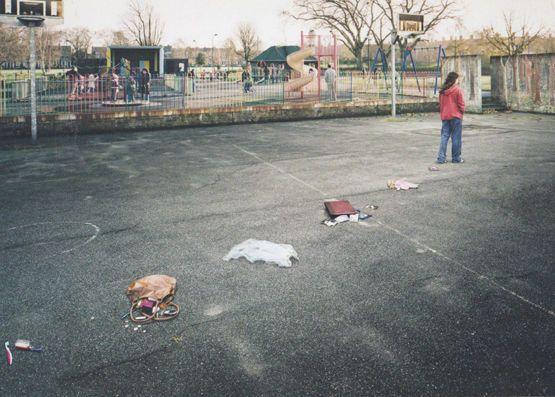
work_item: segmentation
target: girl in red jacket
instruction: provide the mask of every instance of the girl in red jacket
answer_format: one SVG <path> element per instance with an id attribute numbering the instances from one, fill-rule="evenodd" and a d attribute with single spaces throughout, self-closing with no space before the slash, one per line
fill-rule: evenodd
<path id="1" fill-rule="evenodd" d="M 447 77 L 440 91 L 439 101 L 440 109 L 440 116 L 442 121 L 441 138 L 440 146 L 437 161 L 438 164 L 446 163 L 446 153 L 449 137 L 452 141 L 452 163 L 462 163 L 461 153 L 462 147 L 462 121 L 465 108 L 464 96 L 462 91 L 458 84 L 459 75 L 455 72 L 450 72 Z"/>

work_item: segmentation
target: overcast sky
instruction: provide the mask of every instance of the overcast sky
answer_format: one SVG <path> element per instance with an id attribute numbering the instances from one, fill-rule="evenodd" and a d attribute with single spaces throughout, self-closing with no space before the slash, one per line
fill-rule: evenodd
<path id="1" fill-rule="evenodd" d="M 180 38 L 188 45 L 193 45 L 193 39 L 200 46 L 211 47 L 213 34 L 219 34 L 215 39 L 215 46 L 222 45 L 225 39 L 233 35 L 239 23 L 250 22 L 255 26 L 264 45 L 279 44 L 298 44 L 300 29 L 309 30 L 310 26 L 305 26 L 281 16 L 281 11 L 290 9 L 293 0 L 154 0 L 160 16 L 165 22 L 165 32 L 164 43 L 172 44 Z M 555 31 L 555 0 L 459 0 L 465 27 L 462 31 L 449 24 L 445 24 L 439 28 L 436 37 L 447 37 L 453 34 L 467 35 L 471 32 L 491 24 L 502 29 L 502 11 L 511 11 L 519 18 L 526 18 L 530 24 L 541 24 Z M 69 27 L 86 26 L 94 30 L 107 30 L 121 28 L 121 20 L 126 14 L 128 0 L 66 0 L 65 13 L 65 25 Z"/>

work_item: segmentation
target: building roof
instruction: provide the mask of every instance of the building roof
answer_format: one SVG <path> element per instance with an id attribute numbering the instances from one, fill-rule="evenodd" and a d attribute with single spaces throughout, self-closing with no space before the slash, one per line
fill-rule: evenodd
<path id="1" fill-rule="evenodd" d="M 108 47 L 111 49 L 120 49 L 141 50 L 159 50 L 163 48 L 162 46 L 137 46 L 119 45 L 112 45 Z"/>
<path id="2" fill-rule="evenodd" d="M 272 46 L 267 49 L 257 56 L 250 62 L 258 62 L 263 61 L 267 63 L 270 62 L 286 62 L 287 56 L 294 52 L 298 51 L 301 47 L 294 45 L 290 45 L 288 46 Z M 315 61 L 315 58 L 306 58 L 310 61 Z"/>

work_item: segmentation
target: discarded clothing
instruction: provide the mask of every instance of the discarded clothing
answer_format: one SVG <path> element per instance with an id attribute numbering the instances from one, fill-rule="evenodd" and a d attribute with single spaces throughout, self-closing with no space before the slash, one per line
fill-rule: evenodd
<path id="1" fill-rule="evenodd" d="M 279 267 L 288 268 L 292 266 L 291 258 L 298 260 L 298 254 L 291 245 L 285 244 L 277 244 L 272 242 L 252 239 L 249 239 L 235 246 L 231 250 L 222 260 L 229 261 L 232 259 L 236 259 L 243 257 L 252 263 L 259 261 L 265 262 L 269 264 L 275 264 Z"/>
<path id="2" fill-rule="evenodd" d="M 322 225 L 323 224 L 327 226 L 332 227 L 340 223 L 349 222 L 347 221 L 354 222 L 358 222 L 360 218 L 360 215 L 361 214 L 357 213 L 353 215 L 343 215 L 333 218 L 322 221 Z"/>
<path id="3" fill-rule="evenodd" d="M 389 189 L 402 190 L 417 189 L 419 185 L 407 181 L 403 179 L 395 181 L 391 180 L 387 182 L 387 185 Z"/>

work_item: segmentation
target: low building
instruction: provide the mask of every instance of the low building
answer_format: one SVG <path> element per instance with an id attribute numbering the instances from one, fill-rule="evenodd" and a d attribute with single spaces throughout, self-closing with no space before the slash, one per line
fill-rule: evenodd
<path id="1" fill-rule="evenodd" d="M 162 75 L 165 73 L 164 64 L 164 48 L 161 46 L 109 46 L 106 55 L 108 67 L 112 68 L 120 65 L 122 58 L 128 60 L 132 69 L 139 71 L 145 68 L 153 75 Z"/>

